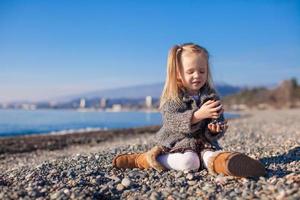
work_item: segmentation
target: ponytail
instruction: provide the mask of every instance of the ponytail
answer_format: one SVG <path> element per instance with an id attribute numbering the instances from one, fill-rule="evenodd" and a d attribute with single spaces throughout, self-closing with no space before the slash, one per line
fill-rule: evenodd
<path id="1" fill-rule="evenodd" d="M 179 102 L 180 101 L 179 96 L 179 91 L 180 83 L 177 79 L 177 73 L 181 73 L 179 72 L 180 68 L 179 65 L 181 64 L 180 61 L 180 57 L 182 49 L 180 46 L 176 45 L 170 49 L 168 56 L 167 66 L 167 70 L 166 79 L 163 91 L 161 96 L 160 103 L 160 109 L 162 106 L 167 100 L 172 99 Z"/>

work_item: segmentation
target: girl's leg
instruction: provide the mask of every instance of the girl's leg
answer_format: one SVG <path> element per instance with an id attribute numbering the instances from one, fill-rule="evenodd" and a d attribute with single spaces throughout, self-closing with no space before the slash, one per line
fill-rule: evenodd
<path id="1" fill-rule="evenodd" d="M 179 171 L 192 170 L 198 170 L 200 166 L 200 160 L 198 154 L 192 151 L 187 151 L 183 153 L 171 153 L 165 154 L 158 156 L 157 161 L 162 164 L 162 165 L 168 169 L 181 170 Z"/>
<path id="2" fill-rule="evenodd" d="M 215 151 L 212 151 L 208 150 L 204 152 L 202 158 L 203 156 L 203 163 L 205 168 L 208 169 L 209 163 L 209 159 L 212 158 L 213 154 L 214 156 Z"/>
<path id="3" fill-rule="evenodd" d="M 263 165 L 257 160 L 253 159 L 246 155 L 241 153 L 236 152 L 214 151 L 209 150 L 205 150 L 202 154 L 202 158 L 205 166 L 211 174 L 221 174 L 240 177 L 256 177 L 265 175 L 265 169 Z"/>

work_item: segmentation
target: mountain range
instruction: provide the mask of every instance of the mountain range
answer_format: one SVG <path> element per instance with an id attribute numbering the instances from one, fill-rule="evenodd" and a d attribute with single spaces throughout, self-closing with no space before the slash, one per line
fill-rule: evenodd
<path id="1" fill-rule="evenodd" d="M 99 90 L 90 92 L 66 96 L 55 99 L 55 101 L 69 101 L 74 99 L 83 98 L 91 99 L 93 98 L 97 98 L 102 97 L 100 98 L 115 99 L 119 98 L 118 99 L 122 98 L 131 99 L 145 98 L 147 96 L 151 96 L 154 98 L 159 98 L 163 89 L 164 83 L 153 83 L 155 84 L 140 85 L 124 87 L 112 89 Z M 216 84 L 215 85 L 217 90 L 221 96 L 224 96 L 232 94 L 239 92 L 241 88 L 236 86 L 232 86 L 224 83 L 218 83 Z"/>

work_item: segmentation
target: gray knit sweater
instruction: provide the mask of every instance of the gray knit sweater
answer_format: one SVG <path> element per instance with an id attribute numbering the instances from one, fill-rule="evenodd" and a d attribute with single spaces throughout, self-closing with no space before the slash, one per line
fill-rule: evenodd
<path id="1" fill-rule="evenodd" d="M 218 143 L 217 140 L 223 136 L 224 132 L 216 134 L 211 133 L 207 127 L 207 126 L 213 119 L 206 119 L 192 125 L 191 120 L 194 112 L 200 108 L 203 103 L 210 99 L 219 99 L 219 97 L 214 89 L 210 89 L 207 85 L 199 91 L 199 99 L 198 106 L 195 99 L 190 96 L 184 91 L 181 92 L 181 102 L 177 103 L 171 100 L 168 101 L 162 106 L 161 111 L 163 119 L 163 125 L 161 129 L 157 132 L 157 144 L 161 146 L 166 147 L 172 152 L 180 151 L 188 149 L 198 152 L 206 148 L 211 148 L 216 150 L 220 150 L 221 148 Z M 224 115 L 222 114 L 218 120 L 220 121 L 224 121 Z"/>

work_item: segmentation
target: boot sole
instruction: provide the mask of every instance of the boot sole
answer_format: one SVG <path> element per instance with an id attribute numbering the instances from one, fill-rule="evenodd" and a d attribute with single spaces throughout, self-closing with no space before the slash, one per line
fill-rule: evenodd
<path id="1" fill-rule="evenodd" d="M 264 176 L 266 172 L 264 167 L 260 162 L 249 157 L 243 154 L 240 154 L 239 153 L 232 155 L 228 160 L 227 164 L 227 168 L 230 175 L 240 177 L 255 177 Z"/>

